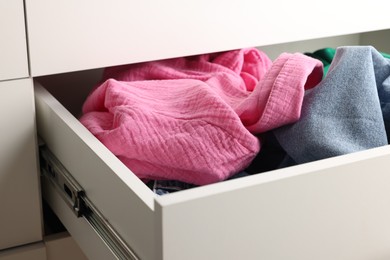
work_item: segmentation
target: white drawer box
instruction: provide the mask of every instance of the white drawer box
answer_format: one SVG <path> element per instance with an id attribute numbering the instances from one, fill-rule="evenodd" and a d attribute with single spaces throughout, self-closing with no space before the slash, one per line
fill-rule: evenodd
<path id="1" fill-rule="evenodd" d="M 0 116 L 1 120 L 0 127 L 0 203 L 1 207 L 0 220 L 0 250 L 3 249 L 37 241 L 42 239 L 41 201 L 38 170 L 36 152 L 36 140 L 35 119 L 34 96 L 32 83 L 32 79 L 20 79 L 0 82 Z"/>
<path id="2" fill-rule="evenodd" d="M 56 99 L 37 82 L 35 86 L 38 133 L 59 162 L 82 188 L 88 199 L 119 236 L 132 253 L 125 256 L 131 259 L 220 259 L 343 259 L 390 259 L 390 179 L 388 162 L 390 158 L 390 146 L 365 151 L 215 184 L 183 191 L 159 197 L 150 190 L 88 131 L 80 123 L 68 110 L 79 111 L 81 107 L 75 107 L 66 100 L 82 100 L 81 96 L 88 92 L 81 85 L 70 84 L 64 92 L 59 83 L 57 87 L 50 88 L 51 92 L 56 93 Z M 108 244 L 88 220 L 88 216 L 77 217 L 64 201 L 60 192 L 46 180 L 43 184 L 45 198 L 89 259 L 109 259 L 117 257 Z M 57 98 L 69 107 L 64 107 Z M 119 258 L 123 257 L 119 249 Z"/>
<path id="3" fill-rule="evenodd" d="M 57 0 L 26 0 L 26 8 L 31 68 L 32 76 L 45 75 L 151 60 L 254 46 L 258 46 L 352 33 L 390 28 L 390 22 L 388 18 L 388 3 L 382 3 L 380 7 L 366 2 L 355 2 L 352 7 L 348 2 L 331 0 L 322 8 L 313 8 L 313 2 L 308 0 L 290 1 L 279 0 L 269 1 L 244 0 L 238 1 L 215 0 L 185 1 L 176 0 L 164 1 L 132 1 L 126 0 L 104 1 L 85 0 L 81 2 L 76 0 L 65 1 Z M 370 13 L 370 19 L 363 19 Z"/>
<path id="4" fill-rule="evenodd" d="M 0 81 L 3 80 L 19 78 L 28 77 L 29 73 L 28 68 L 26 39 L 25 27 L 24 12 L 23 0 L 2 0 L 0 3 L 0 73 Z"/>

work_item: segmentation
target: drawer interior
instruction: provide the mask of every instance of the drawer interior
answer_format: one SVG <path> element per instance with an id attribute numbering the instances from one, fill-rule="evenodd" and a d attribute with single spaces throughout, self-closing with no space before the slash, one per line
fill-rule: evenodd
<path id="1" fill-rule="evenodd" d="M 34 78 L 47 90 L 77 119 L 81 114 L 81 108 L 86 98 L 93 88 L 98 85 L 101 79 L 104 68 L 90 70 L 44 76 Z M 277 58 L 282 52 L 311 52 L 326 47 L 330 47 L 335 48 L 339 46 L 356 45 L 372 45 L 379 50 L 385 52 L 390 53 L 390 46 L 385 43 L 390 41 L 390 30 L 363 33 L 346 35 L 295 42 L 286 43 L 268 46 L 260 46 L 259 49 L 263 51 L 273 60 Z"/>

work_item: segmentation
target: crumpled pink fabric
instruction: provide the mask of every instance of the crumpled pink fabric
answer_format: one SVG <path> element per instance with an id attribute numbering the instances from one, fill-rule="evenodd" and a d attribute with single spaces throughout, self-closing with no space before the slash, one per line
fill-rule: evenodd
<path id="1" fill-rule="evenodd" d="M 322 79 L 322 64 L 316 60 L 301 54 L 282 54 L 273 64 L 263 52 L 253 48 L 157 61 L 107 68 L 103 77 L 103 83 L 93 90 L 85 102 L 83 108 L 83 116 L 79 119 L 94 135 L 140 178 L 144 180 L 154 179 L 177 180 L 198 185 L 202 185 L 225 180 L 248 166 L 259 151 L 260 143 L 254 135 L 295 121 L 299 119 L 304 90 L 315 86 Z"/>

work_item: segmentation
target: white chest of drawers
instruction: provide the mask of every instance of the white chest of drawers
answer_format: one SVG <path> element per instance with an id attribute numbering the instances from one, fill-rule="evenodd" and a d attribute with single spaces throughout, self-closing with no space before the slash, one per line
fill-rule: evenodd
<path id="1" fill-rule="evenodd" d="M 90 85 L 82 83 L 88 71 L 64 75 L 53 75 L 58 73 L 71 72 L 122 64 L 253 46 L 273 45 L 265 48 L 272 49 L 304 46 L 293 42 L 390 28 L 390 22 L 385 9 L 358 2 L 352 8 L 349 4 L 333 1 L 326 4 L 335 8 L 308 11 L 304 8 L 312 5 L 311 1 L 275 1 L 264 3 L 256 1 L 203 1 L 183 2 L 175 0 L 162 2 L 154 1 L 135 2 L 122 0 L 109 1 L 68 1 L 26 0 L 26 10 L 31 76 L 44 84 L 56 98 L 37 83 L 35 89 L 38 134 L 68 173 L 81 187 L 90 201 L 119 238 L 116 243 L 123 241 L 124 249 L 132 252 L 121 256 L 146 259 L 383 259 L 390 257 L 390 207 L 390 179 L 387 163 L 390 158 L 389 146 L 249 177 L 202 187 L 160 197 L 156 196 L 87 131 L 68 110 L 78 111 Z M 90 224 L 87 217 L 77 217 L 62 199 L 65 186 L 55 189 L 46 178 L 43 184 L 44 196 L 88 257 L 92 259 L 106 259 L 120 257 L 121 250 L 105 241 Z M 347 43 L 371 42 L 370 35 L 343 36 Z M 315 45 L 332 42 L 331 38 L 317 41 Z M 273 44 L 286 43 L 282 48 Z"/>

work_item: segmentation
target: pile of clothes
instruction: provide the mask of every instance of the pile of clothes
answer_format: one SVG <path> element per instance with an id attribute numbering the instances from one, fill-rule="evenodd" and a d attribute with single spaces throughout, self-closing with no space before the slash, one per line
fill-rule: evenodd
<path id="1" fill-rule="evenodd" d="M 266 54 L 255 48 L 243 49 L 106 68 L 101 82 L 90 94 L 84 104 L 80 121 L 135 174 L 159 194 L 212 183 L 278 168 L 386 145 L 390 127 L 390 58 L 369 46 L 351 46 L 334 49 L 324 49 L 314 53 L 284 53 L 272 62 Z"/>

